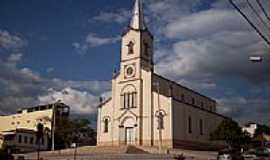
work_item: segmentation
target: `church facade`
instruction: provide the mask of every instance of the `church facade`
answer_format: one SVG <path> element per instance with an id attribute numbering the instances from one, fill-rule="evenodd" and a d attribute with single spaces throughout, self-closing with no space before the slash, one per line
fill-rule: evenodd
<path id="1" fill-rule="evenodd" d="M 142 4 L 140 0 L 136 0 L 133 11 L 132 16 L 128 30 L 122 36 L 120 71 L 113 74 L 112 83 L 112 97 L 102 102 L 98 107 L 97 132 L 97 146 L 104 146 L 134 145 L 145 146 L 160 146 L 168 148 L 200 148 L 216 146 L 216 143 L 209 141 L 209 134 L 226 118 L 216 112 L 216 101 L 212 99 L 159 75 L 154 72 L 153 57 L 153 36 L 147 28 L 144 21 Z"/>

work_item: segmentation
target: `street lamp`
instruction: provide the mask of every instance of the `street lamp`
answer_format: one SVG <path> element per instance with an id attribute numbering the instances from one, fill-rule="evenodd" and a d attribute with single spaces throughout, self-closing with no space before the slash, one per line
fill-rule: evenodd
<path id="1" fill-rule="evenodd" d="M 157 87 L 158 97 L 158 112 L 157 117 L 160 121 L 161 116 L 160 118 L 161 115 L 159 114 L 160 110 L 160 83 L 159 82 L 156 82 L 152 84 Z M 159 137 L 159 153 L 161 153 L 162 147 L 162 128 L 159 126 L 158 125 Z M 157 124 L 159 125 L 161 124 Z"/>
<path id="2" fill-rule="evenodd" d="M 62 101 L 60 100 L 59 100 L 51 105 L 54 105 L 52 106 L 53 112 L 53 123 L 51 128 L 52 130 L 52 151 L 56 150 L 55 149 L 55 132 L 56 118 L 56 109 L 55 104 L 59 103 Z"/>
<path id="3" fill-rule="evenodd" d="M 254 63 L 258 63 L 263 61 L 263 58 L 259 56 L 253 56 L 249 57 L 249 60 Z"/>

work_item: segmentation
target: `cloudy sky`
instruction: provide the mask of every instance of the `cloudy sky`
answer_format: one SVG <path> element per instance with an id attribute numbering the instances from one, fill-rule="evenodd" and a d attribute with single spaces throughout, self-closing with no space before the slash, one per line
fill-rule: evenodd
<path id="1" fill-rule="evenodd" d="M 73 114 L 81 114 L 95 117 L 97 100 L 100 95 L 108 97 L 111 89 L 110 81 L 113 68 L 119 68 L 120 50 L 120 35 L 127 27 L 133 3 L 133 0 L 68 0 L 62 1 L 48 0 L 44 1 L 38 0 L 0 0 L 0 114 L 7 114 L 15 112 L 17 108 L 49 103 L 61 100 L 71 106 Z M 214 98 L 218 101 L 218 111 L 241 122 L 253 121 L 270 124 L 270 48 L 254 31 L 226 0 L 144 0 L 145 14 L 148 28 L 155 36 L 155 71 L 160 74 L 200 92 Z M 247 4 L 245 0 L 235 0 L 252 21 L 257 25 L 264 34 L 270 38 L 270 21 L 264 19 L 268 26 L 262 23 Z M 255 64 L 248 61 L 249 56 L 254 55 L 264 56 L 264 62 Z M 270 10 L 270 2 L 266 0 L 260 0 L 267 12 Z M 260 15 L 264 16 L 255 0 L 250 1 Z"/>

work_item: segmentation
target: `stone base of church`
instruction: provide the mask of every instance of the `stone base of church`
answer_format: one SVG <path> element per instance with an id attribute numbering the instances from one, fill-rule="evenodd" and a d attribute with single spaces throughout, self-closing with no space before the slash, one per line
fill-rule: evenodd
<path id="1" fill-rule="evenodd" d="M 226 145 L 213 143 L 211 142 L 205 142 L 191 141 L 179 140 L 163 139 L 162 142 L 162 148 L 171 149 L 182 149 L 193 150 L 210 151 L 214 151 L 222 149 L 226 147 Z M 116 141 L 104 142 L 99 142 L 98 141 L 97 146 L 125 146 L 130 145 L 146 147 L 158 147 L 160 142 L 159 141 L 159 140 L 152 141 L 150 140 L 143 140 L 142 139 L 141 144 L 137 143 L 131 144 L 126 144 L 123 140 L 123 142 Z"/>

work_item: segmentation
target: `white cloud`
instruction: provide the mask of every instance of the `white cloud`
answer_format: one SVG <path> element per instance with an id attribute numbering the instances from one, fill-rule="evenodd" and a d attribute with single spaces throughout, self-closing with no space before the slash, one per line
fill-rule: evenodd
<path id="1" fill-rule="evenodd" d="M 0 48 L 9 49 L 17 49 L 22 47 L 26 45 L 26 41 L 19 37 L 14 35 L 11 35 L 8 31 L 2 30 L 0 30 Z"/>
<path id="2" fill-rule="evenodd" d="M 231 78 L 240 78 L 255 83 L 253 84 L 266 83 L 269 79 L 270 63 L 265 62 L 258 65 L 254 65 L 247 60 L 250 55 L 259 55 L 265 57 L 265 59 L 270 59 L 269 51 L 267 47 L 264 43 L 252 30 L 248 30 L 248 27 L 237 13 L 231 10 L 217 9 L 209 9 L 209 10 L 191 14 L 171 22 L 163 30 L 165 35 L 168 35 L 168 38 L 175 40 L 171 48 L 167 49 L 167 53 L 162 53 L 162 55 L 166 54 L 161 60 L 157 60 L 158 63 L 156 68 L 159 73 L 164 74 L 177 80 L 185 78 L 188 82 L 189 78 L 205 80 L 206 79 L 215 79 L 228 76 Z"/>
<path id="3" fill-rule="evenodd" d="M 50 73 L 54 71 L 55 69 L 51 67 L 49 68 L 47 68 L 46 71 L 48 73 Z"/>
<path id="4" fill-rule="evenodd" d="M 115 22 L 121 24 L 127 22 L 131 14 L 130 15 L 130 11 L 123 9 L 121 9 L 117 12 L 102 12 L 98 15 L 93 17 L 90 21 L 90 22 L 94 20 L 94 21 L 107 22 Z"/>
<path id="5" fill-rule="evenodd" d="M 5 62 L 0 59 L 0 84 L 1 88 L 0 97 L 0 113 L 14 113 L 18 108 L 35 106 L 41 103 L 51 103 L 55 102 L 55 100 L 48 98 L 52 96 L 57 99 L 61 99 L 65 103 L 69 104 L 74 109 L 74 113 L 85 114 L 95 113 L 95 105 L 100 95 L 106 95 L 111 88 L 110 81 L 70 81 L 58 79 L 49 79 L 42 77 L 39 73 L 35 72 L 28 68 L 19 68 L 15 65 L 10 65 L 10 61 Z M 11 56 L 10 60 L 19 60 L 18 56 Z"/>
<path id="6" fill-rule="evenodd" d="M 91 33 L 89 33 L 85 38 L 85 40 L 81 43 L 76 42 L 71 45 L 76 49 L 76 50 L 79 53 L 83 55 L 84 54 L 86 54 L 89 49 L 93 47 L 98 47 L 115 43 L 119 41 L 120 39 L 120 37 L 119 36 L 113 37 L 100 37 L 95 34 Z"/>
<path id="7" fill-rule="evenodd" d="M 12 54 L 8 57 L 8 61 L 11 62 L 16 62 L 14 63 L 21 61 L 23 55 L 20 53 L 15 53 L 17 54 Z"/>
<path id="8" fill-rule="evenodd" d="M 88 46 L 95 47 L 105 45 L 114 43 L 120 40 L 120 37 L 116 36 L 118 37 L 99 37 L 94 34 L 90 33 L 86 38 L 86 43 L 90 45 Z"/>
<path id="9" fill-rule="evenodd" d="M 62 102 L 63 102 L 71 107 L 71 110 L 72 114 L 96 114 L 96 108 L 98 103 L 98 99 L 97 97 L 92 95 L 87 92 L 80 91 L 70 88 L 64 88 L 64 89 L 60 91 L 56 91 L 52 89 L 50 91 L 48 94 L 48 95 L 43 96 L 39 96 L 38 98 L 41 104 L 45 104 L 52 103 L 52 102 L 60 100 Z"/>

